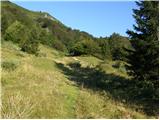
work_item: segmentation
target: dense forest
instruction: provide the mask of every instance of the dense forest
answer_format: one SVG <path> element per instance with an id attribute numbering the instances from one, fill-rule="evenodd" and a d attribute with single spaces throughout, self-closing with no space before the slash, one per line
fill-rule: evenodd
<path id="1" fill-rule="evenodd" d="M 100 61 L 104 61 L 100 64 L 96 64 L 94 69 L 91 67 L 81 68 L 81 63 L 69 63 L 68 65 L 73 71 L 69 69 L 61 64 L 57 63 L 57 69 L 62 69 L 64 71 L 64 75 L 73 76 L 73 77 L 67 79 L 77 79 L 76 83 L 81 84 L 80 88 L 86 87 L 86 89 L 91 89 L 102 92 L 107 91 L 111 94 L 113 98 L 122 102 L 130 106 L 130 104 L 134 103 L 137 107 L 131 105 L 131 107 L 135 108 L 136 112 L 140 110 L 148 116 L 155 116 L 157 117 L 159 109 L 159 43 L 159 1 L 144 1 L 136 2 L 138 9 L 133 9 L 133 16 L 137 24 L 133 25 L 134 30 L 126 30 L 129 37 L 123 36 L 117 33 L 113 33 L 111 36 L 101 37 L 97 38 L 86 32 L 71 28 L 65 25 L 55 18 L 49 14 L 41 11 L 37 12 L 31 11 L 21 7 L 11 2 L 7 1 L 1 1 L 1 36 L 2 48 L 4 47 L 6 43 L 11 42 L 17 46 L 20 53 L 21 53 L 37 57 L 31 61 L 33 61 L 38 58 L 48 56 L 41 50 L 41 46 L 46 46 L 54 50 L 58 51 L 63 57 L 71 60 L 72 58 L 76 60 L 85 57 L 91 56 Z M 117 62 L 111 66 L 114 70 L 121 69 L 122 73 L 125 71 L 126 73 L 127 79 L 122 77 L 113 76 L 112 73 L 109 78 L 106 74 L 104 69 L 109 69 L 107 61 Z M 14 64 L 5 62 L 6 57 L 8 53 L 3 52 L 3 48 L 2 51 L 2 71 L 9 68 L 12 71 L 14 68 Z M 9 82 L 4 82 L 2 73 L 2 87 Z M 104 80 L 110 78 L 115 78 L 108 83 Z M 84 75 L 91 75 L 88 79 L 82 76 Z M 86 118 L 85 114 L 84 116 L 78 118 Z M 89 65 L 93 61 L 89 60 Z M 5 117 L 5 111 L 2 116 Z M 96 115 L 93 115 L 93 118 L 96 118 Z M 36 62 L 41 62 L 44 64 L 41 60 Z M 34 113 L 35 116 L 41 118 Z M 113 115 L 114 118 L 119 118 L 117 117 Z M 8 72 L 7 72 L 7 74 L 13 74 Z M 3 106 L 3 100 L 1 105 Z M 12 54 L 10 57 L 12 58 Z M 116 91 L 115 93 L 114 88 Z"/>

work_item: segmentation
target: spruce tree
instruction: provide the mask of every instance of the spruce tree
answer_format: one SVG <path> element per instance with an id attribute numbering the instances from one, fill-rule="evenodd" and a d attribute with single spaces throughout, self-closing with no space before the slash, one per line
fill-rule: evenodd
<path id="1" fill-rule="evenodd" d="M 159 32 L 159 2 L 157 1 L 139 1 L 141 2 L 136 2 L 136 3 L 139 8 L 140 9 L 133 9 L 134 14 L 133 15 L 136 21 L 136 23 L 137 24 L 133 25 L 134 29 L 134 31 L 132 31 L 128 30 L 127 33 L 129 34 L 133 48 L 135 49 L 133 50 L 127 50 L 131 53 L 130 54 L 127 58 L 130 65 L 129 67 L 128 65 L 128 73 L 134 77 L 134 79 L 144 83 L 145 83 L 149 84 L 146 86 L 149 86 L 153 88 L 154 99 L 156 95 L 156 99 L 158 100 L 159 74 L 159 44 L 158 40 Z"/>

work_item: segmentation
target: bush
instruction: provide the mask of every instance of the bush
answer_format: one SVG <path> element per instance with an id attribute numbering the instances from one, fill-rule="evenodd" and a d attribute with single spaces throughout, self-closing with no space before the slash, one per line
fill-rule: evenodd
<path id="1" fill-rule="evenodd" d="M 24 26 L 21 22 L 17 21 L 16 21 L 8 27 L 5 33 L 4 38 L 5 40 L 9 41 L 13 41 L 15 43 L 21 43 L 25 41 L 27 39 L 28 35 L 27 27 Z"/>
<path id="2" fill-rule="evenodd" d="M 128 38 L 126 37 L 124 37 L 116 33 L 113 33 L 109 38 L 108 40 L 112 56 L 112 59 L 115 60 L 125 60 L 126 55 L 128 54 L 125 49 L 126 48 L 131 49 L 132 47 L 132 46 Z"/>
<path id="3" fill-rule="evenodd" d="M 100 38 L 96 40 L 100 48 L 99 58 L 106 59 L 107 59 L 111 60 L 112 58 L 112 56 L 110 48 L 108 41 L 108 38 Z"/>
<path id="4" fill-rule="evenodd" d="M 98 52 L 99 53 L 100 52 L 100 48 L 96 42 L 94 40 L 90 39 L 86 39 L 82 41 L 77 43 L 71 48 L 70 53 L 71 55 L 75 56 L 84 55 L 84 54 L 96 56 Z"/>
<path id="5" fill-rule="evenodd" d="M 85 39 L 87 40 L 82 41 L 83 47 L 84 45 L 84 50 L 87 54 L 92 55 L 94 56 L 96 53 L 100 53 L 100 47 L 99 46 L 94 40 L 90 39 Z"/>
<path id="6" fill-rule="evenodd" d="M 30 31 L 29 38 L 30 39 L 28 39 L 24 42 L 20 44 L 21 50 L 28 53 L 33 54 L 37 54 L 38 50 L 39 52 L 38 46 L 39 48 L 39 37 L 38 30 L 34 28 Z"/>
<path id="7" fill-rule="evenodd" d="M 32 28 L 33 29 L 28 29 L 28 27 L 24 25 L 20 22 L 18 21 L 16 21 L 8 27 L 5 33 L 4 38 L 5 40 L 12 41 L 15 43 L 19 43 L 18 44 L 20 47 L 22 51 L 27 52 L 32 54 L 36 54 L 38 50 L 39 37 L 39 33 L 37 29 L 36 30 L 34 25 Z"/>
<path id="8" fill-rule="evenodd" d="M 58 40 L 54 40 L 53 43 L 53 48 L 58 49 L 56 50 L 64 51 L 62 52 L 66 51 L 66 47 L 65 46 L 62 42 Z"/>
<path id="9" fill-rule="evenodd" d="M 86 54 L 83 44 L 79 42 L 80 43 L 75 44 L 73 47 L 72 49 L 71 47 L 70 54 L 70 55 L 77 56 L 81 55 Z"/>

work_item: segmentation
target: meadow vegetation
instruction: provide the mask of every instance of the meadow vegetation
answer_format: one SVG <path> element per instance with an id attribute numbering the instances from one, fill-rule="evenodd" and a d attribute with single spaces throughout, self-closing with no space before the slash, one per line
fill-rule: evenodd
<path id="1" fill-rule="evenodd" d="M 125 71 L 120 71 L 121 68 L 113 67 L 119 61 L 111 62 L 113 61 L 104 62 L 97 58 L 92 56 L 72 57 L 68 57 L 52 48 L 42 45 L 40 47 L 40 51 L 44 52 L 46 56 L 37 56 L 31 55 L 21 51 L 18 49 L 19 47 L 11 42 L 2 42 L 2 61 L 6 62 L 10 60 L 9 64 L 15 63 L 18 59 L 18 65 L 14 70 L 7 70 L 12 69 L 12 65 L 7 65 L 7 69 L 2 69 L 2 80 L 1 78 L 2 86 L 2 118 L 154 118 L 154 116 L 148 116 L 143 110 L 144 105 L 140 105 L 134 104 L 135 102 L 130 102 L 129 89 L 129 85 L 131 82 Z M 12 51 L 16 48 L 18 50 Z M 12 56 L 12 61 L 10 57 L 10 56 Z M 123 62 L 120 64 L 124 64 Z"/>

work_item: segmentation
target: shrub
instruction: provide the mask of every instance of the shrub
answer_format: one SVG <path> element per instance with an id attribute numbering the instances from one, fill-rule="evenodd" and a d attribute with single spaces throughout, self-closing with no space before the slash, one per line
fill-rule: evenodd
<path id="1" fill-rule="evenodd" d="M 8 27 L 5 33 L 4 38 L 4 39 L 8 41 L 12 41 L 16 43 L 21 43 L 27 39 L 28 35 L 27 29 L 21 22 L 17 21 L 16 21 Z"/>
<path id="2" fill-rule="evenodd" d="M 96 54 L 100 52 L 100 48 L 96 42 L 94 40 L 90 39 L 86 39 L 84 40 L 83 40 L 77 43 L 71 48 L 70 53 L 72 55 L 77 56 L 86 54 L 95 56 Z"/>
<path id="3" fill-rule="evenodd" d="M 101 58 L 105 60 L 106 59 L 112 60 L 110 59 L 112 59 L 112 55 L 110 49 L 109 43 L 108 42 L 108 38 L 98 38 L 100 39 L 96 40 L 100 48 L 100 52 L 99 56 L 101 56 L 98 58 Z"/>
<path id="4" fill-rule="evenodd" d="M 29 37 L 29 39 L 28 39 L 24 42 L 20 44 L 21 50 L 28 53 L 33 54 L 37 54 L 38 50 L 39 52 L 38 46 L 39 48 L 39 35 L 37 29 L 33 28 L 30 32 Z"/>
<path id="5" fill-rule="evenodd" d="M 8 27 L 5 33 L 4 39 L 9 41 L 13 41 L 14 43 L 18 43 L 22 51 L 27 52 L 32 54 L 36 54 L 38 50 L 39 33 L 37 29 L 35 29 L 35 26 L 31 27 L 33 28 L 29 30 L 27 26 L 23 25 L 21 22 L 17 21 L 16 21 Z"/>
<path id="6" fill-rule="evenodd" d="M 109 38 L 108 40 L 112 56 L 112 59 L 115 60 L 125 60 L 126 53 L 127 54 L 128 54 L 125 50 L 125 48 L 127 48 L 131 49 L 132 47 L 132 46 L 128 38 L 126 37 L 121 36 L 120 34 L 114 33 L 109 37 Z"/>
<path id="7" fill-rule="evenodd" d="M 58 49 L 56 50 L 64 51 L 62 52 L 66 51 L 66 47 L 65 46 L 62 42 L 58 40 L 54 40 L 53 43 L 53 48 Z"/>
<path id="8" fill-rule="evenodd" d="M 78 56 L 81 55 L 86 54 L 83 44 L 79 42 L 80 43 L 75 44 L 73 47 L 72 49 L 71 47 L 70 54 L 74 56 Z"/>
<path id="9" fill-rule="evenodd" d="M 6 61 L 2 62 L 2 63 L 1 67 L 2 65 L 2 69 L 9 71 L 12 71 L 16 69 L 18 65 L 16 62 L 10 61 Z"/>

